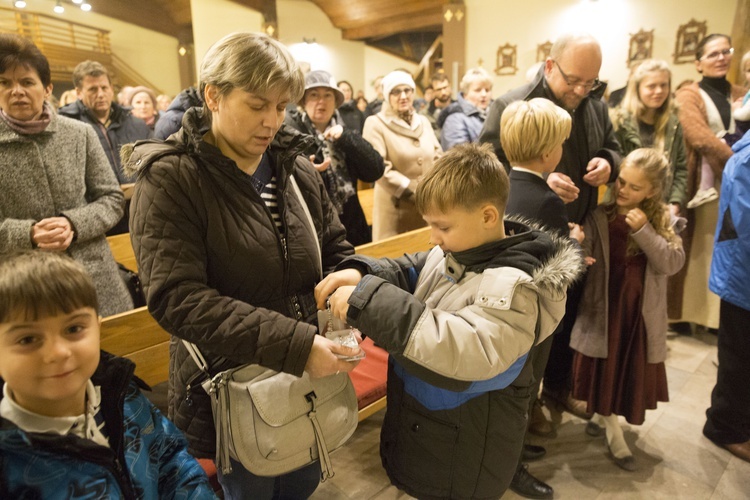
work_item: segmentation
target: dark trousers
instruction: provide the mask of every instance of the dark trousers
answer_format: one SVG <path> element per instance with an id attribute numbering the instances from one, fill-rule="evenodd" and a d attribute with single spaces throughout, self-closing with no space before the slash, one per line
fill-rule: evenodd
<path id="1" fill-rule="evenodd" d="M 261 477 L 253 474 L 246 469 L 237 461 L 230 459 L 233 469 L 232 473 L 224 475 L 218 470 L 218 480 L 222 487 L 225 499 L 230 500 L 296 500 L 305 499 L 312 495 L 320 482 L 321 472 L 320 463 L 316 462 L 297 470 L 281 476 L 273 477 Z"/>
<path id="2" fill-rule="evenodd" d="M 707 411 L 707 421 L 703 430 L 704 435 L 716 443 L 720 445 L 742 443 L 750 440 L 750 333 L 747 328 L 750 323 L 750 311 L 722 300 L 720 306 L 720 320 L 718 338 L 718 365 L 717 381 L 711 396 L 711 406 Z"/>
<path id="3" fill-rule="evenodd" d="M 544 388 L 553 392 L 566 392 L 570 390 L 573 355 L 573 350 L 570 346 L 571 333 L 574 325 L 585 282 L 585 277 L 568 289 L 565 315 L 558 330 L 552 337 L 552 343 L 544 374 Z"/>

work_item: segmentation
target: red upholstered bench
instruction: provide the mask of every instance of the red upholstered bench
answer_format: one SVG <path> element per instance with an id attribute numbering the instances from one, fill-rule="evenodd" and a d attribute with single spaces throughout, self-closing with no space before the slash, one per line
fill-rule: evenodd
<path id="1" fill-rule="evenodd" d="M 386 388 L 388 355 L 386 351 L 374 345 L 371 339 L 367 338 L 360 345 L 367 355 L 350 374 L 351 379 L 357 396 L 359 415 L 359 421 L 363 420 L 386 406 Z"/>

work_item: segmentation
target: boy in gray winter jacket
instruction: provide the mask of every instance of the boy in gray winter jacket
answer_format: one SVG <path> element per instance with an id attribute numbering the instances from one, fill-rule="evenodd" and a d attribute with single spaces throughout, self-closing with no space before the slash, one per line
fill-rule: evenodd
<path id="1" fill-rule="evenodd" d="M 520 454 L 526 427 L 526 414 L 532 375 L 527 358 L 530 349 L 553 333 L 564 312 L 567 286 L 583 271 L 581 256 L 570 242 L 519 221 L 504 219 L 509 183 L 506 172 L 489 147 L 467 144 L 453 148 L 425 175 L 416 192 L 416 205 L 431 229 L 432 250 L 396 259 L 373 259 L 359 255 L 347 258 L 315 288 L 320 309 L 328 298 L 333 314 L 361 331 L 390 353 L 388 384 L 388 405 L 381 435 L 381 460 L 393 484 L 419 498 L 499 498 L 509 486 Z"/>

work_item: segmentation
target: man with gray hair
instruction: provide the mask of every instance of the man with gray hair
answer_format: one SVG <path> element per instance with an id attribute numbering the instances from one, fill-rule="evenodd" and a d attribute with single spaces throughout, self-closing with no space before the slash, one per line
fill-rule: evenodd
<path id="1" fill-rule="evenodd" d="M 582 224 L 587 215 L 598 204 L 598 187 L 616 179 L 620 160 L 620 147 L 616 139 L 606 105 L 601 99 L 606 86 L 598 78 L 602 60 L 601 48 L 597 40 L 587 34 L 565 34 L 558 38 L 551 49 L 549 56 L 532 81 L 508 92 L 492 102 L 478 141 L 492 143 L 498 157 L 507 169 L 511 167 L 500 143 L 500 118 L 506 107 L 512 102 L 540 97 L 548 99 L 567 111 L 572 116 L 572 131 L 563 146 L 563 156 L 555 171 L 547 176 L 547 184 L 565 202 L 569 222 Z M 534 373 L 544 371 L 543 396 L 547 402 L 583 418 L 590 418 L 584 402 L 575 400 L 570 395 L 570 380 L 573 352 L 569 345 L 571 328 L 576 317 L 582 282 L 569 288 L 566 310 L 561 331 L 554 336 L 547 368 L 535 366 Z M 552 489 L 520 467 L 510 488 L 517 493 L 532 498 L 552 498 Z M 542 447 L 527 447 L 536 449 L 525 449 L 527 457 L 544 454 Z M 535 432 L 532 411 L 530 431 Z M 538 404 L 535 409 L 543 417 Z"/>
<path id="2" fill-rule="evenodd" d="M 73 73 L 73 81 L 77 94 L 78 100 L 61 108 L 58 114 L 87 123 L 94 128 L 111 166 L 128 200 L 130 198 L 134 177 L 128 177 L 122 171 L 119 152 L 123 145 L 152 137 L 152 132 L 144 121 L 131 115 L 130 111 L 113 101 L 114 93 L 108 71 L 103 65 L 95 61 L 86 60 L 77 65 Z M 123 218 L 106 234 L 111 235 L 128 232 L 129 200 Z"/>

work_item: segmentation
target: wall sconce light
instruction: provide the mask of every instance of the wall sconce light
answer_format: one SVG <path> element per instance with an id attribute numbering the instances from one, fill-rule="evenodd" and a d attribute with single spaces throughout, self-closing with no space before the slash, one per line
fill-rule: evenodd
<path id="1" fill-rule="evenodd" d="M 181 56 L 185 56 L 187 54 L 187 50 L 184 46 L 180 46 L 178 50 L 178 54 Z"/>

